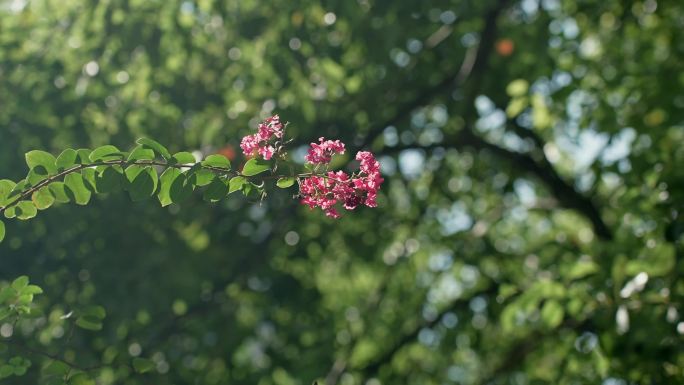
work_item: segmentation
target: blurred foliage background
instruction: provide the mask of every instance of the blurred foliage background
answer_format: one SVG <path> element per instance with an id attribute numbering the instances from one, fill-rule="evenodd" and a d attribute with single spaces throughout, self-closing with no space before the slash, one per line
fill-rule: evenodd
<path id="1" fill-rule="evenodd" d="M 110 143 L 128 150 L 137 137 L 148 135 L 176 150 L 235 155 L 240 138 L 251 131 L 260 119 L 278 112 L 301 146 L 321 136 L 342 138 L 352 149 L 368 148 L 379 154 L 386 180 L 378 209 L 359 209 L 335 222 L 294 202 L 288 193 L 274 194 L 260 206 L 237 196 L 215 206 L 197 196 L 185 204 L 161 209 L 156 202 L 133 203 L 123 193 L 97 199 L 87 208 L 62 204 L 29 222 L 8 222 L 8 237 L 0 246 L 0 279 L 9 282 L 23 273 L 46 292 L 36 298 L 38 316 L 15 325 L 3 324 L 0 356 L 19 354 L 33 362 L 25 375 L 3 378 L 5 384 L 46 384 L 46 367 L 56 357 L 87 369 L 88 378 L 73 375 L 66 383 L 129 384 L 344 384 L 684 384 L 684 263 L 684 4 L 679 0 L 403 0 L 258 1 L 254 0 L 1 0 L 0 5 L 0 177 L 16 179 L 25 176 L 24 151 L 41 148 L 56 154 L 66 147 L 92 147 Z M 108 311 L 101 331 L 73 329 L 68 312 L 96 304 Z M 154 361 L 153 371 L 137 375 L 126 363 L 138 356 Z"/>

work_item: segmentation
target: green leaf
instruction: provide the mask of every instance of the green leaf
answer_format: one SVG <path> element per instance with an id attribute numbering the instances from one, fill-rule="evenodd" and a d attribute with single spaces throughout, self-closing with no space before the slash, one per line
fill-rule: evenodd
<path id="1" fill-rule="evenodd" d="M 41 168 L 45 170 L 45 174 L 49 174 L 51 175 L 55 174 L 57 170 L 55 157 L 51 154 L 44 151 L 38 150 L 33 150 L 25 154 L 26 162 L 30 169 Z"/>
<path id="2" fill-rule="evenodd" d="M 78 160 L 78 154 L 76 150 L 72 149 L 65 149 L 57 158 L 55 164 L 58 171 L 62 171 L 67 169 L 76 165 Z"/>
<path id="3" fill-rule="evenodd" d="M 143 374 L 142 373 L 148 372 L 155 368 L 155 366 L 154 362 L 148 359 L 138 357 L 133 359 L 132 364 L 136 372 Z"/>
<path id="4" fill-rule="evenodd" d="M 155 141 L 151 139 L 147 138 L 140 138 L 135 142 L 150 149 L 151 149 L 166 159 L 169 160 L 172 158 L 170 153 L 166 147 Z"/>
<path id="5" fill-rule="evenodd" d="M 64 182 L 66 188 L 66 192 L 69 199 L 79 205 L 86 205 L 90 200 L 92 193 L 86 186 L 83 177 L 80 173 L 71 173 L 65 177 Z"/>
<path id="6" fill-rule="evenodd" d="M 54 196 L 56 202 L 64 203 L 68 203 L 70 200 L 68 195 L 66 191 L 65 184 L 62 182 L 53 182 L 47 187 Z"/>
<path id="7" fill-rule="evenodd" d="M 13 289 L 18 292 L 20 292 L 29 285 L 29 277 L 25 275 L 23 275 L 18 277 L 11 283 L 12 290 Z"/>
<path id="8" fill-rule="evenodd" d="M 43 187 L 33 193 L 31 199 L 37 209 L 42 210 L 49 208 L 55 202 L 55 198 L 50 191 L 48 187 Z"/>
<path id="9" fill-rule="evenodd" d="M 38 166 L 29 170 L 26 179 L 27 183 L 28 181 L 28 186 L 35 186 L 42 181 L 49 178 L 51 176 L 48 170 L 42 166 Z"/>
<path id="10" fill-rule="evenodd" d="M 180 170 L 173 168 L 167 168 L 160 177 L 160 189 L 157 195 L 161 205 L 163 207 L 170 205 L 173 202 L 170 196 L 170 191 L 172 184 L 177 177 L 181 174 Z"/>
<path id="11" fill-rule="evenodd" d="M 519 115 L 528 105 L 528 97 L 514 97 L 509 103 L 506 109 L 506 114 L 509 118 L 513 118 Z"/>
<path id="12" fill-rule="evenodd" d="M 248 182 L 243 186 L 242 191 L 244 196 L 250 198 L 257 198 L 262 194 L 263 190 L 261 187 L 251 182 Z"/>
<path id="13" fill-rule="evenodd" d="M 17 309 L 20 311 L 24 311 L 22 312 L 28 313 L 30 312 L 30 308 L 28 308 L 28 307 L 31 303 L 33 299 L 33 295 L 29 294 L 21 294 L 17 297 L 16 301 L 16 305 L 22 305 L 27 306 L 27 307 L 26 309 Z"/>
<path id="14" fill-rule="evenodd" d="M 33 202 L 29 201 L 22 201 L 17 204 L 16 209 L 17 218 L 21 220 L 27 220 L 33 218 L 37 215 L 37 209 Z"/>
<path id="15" fill-rule="evenodd" d="M 179 203 L 189 198 L 193 192 L 195 184 L 193 182 L 195 176 L 193 175 L 189 177 L 184 173 L 180 173 L 180 174 L 172 183 L 170 189 L 170 196 L 171 200 L 175 203 Z"/>
<path id="16" fill-rule="evenodd" d="M 595 262 L 591 261 L 583 261 L 579 260 L 568 270 L 567 278 L 571 280 L 582 278 L 589 275 L 593 274 L 599 271 L 599 266 Z"/>
<path id="17" fill-rule="evenodd" d="M 641 258 L 629 260 L 624 266 L 624 272 L 628 275 L 636 275 L 641 272 L 645 272 L 652 277 L 669 275 L 676 267 L 678 259 L 675 244 L 659 243 L 654 247 L 649 249 Z"/>
<path id="18" fill-rule="evenodd" d="M 251 159 L 246 162 L 241 173 L 246 176 L 253 176 L 263 172 L 269 170 L 271 166 L 267 161 L 260 159 Z"/>
<path id="19" fill-rule="evenodd" d="M 8 299 L 13 298 L 17 295 L 16 291 L 9 286 L 5 286 L 4 288 L 0 289 L 0 304 L 1 304 L 5 303 Z"/>
<path id="20" fill-rule="evenodd" d="M 230 170 L 231 164 L 227 157 L 219 154 L 213 154 L 206 157 L 204 161 L 202 161 L 202 165 L 210 167 L 220 168 Z"/>
<path id="21" fill-rule="evenodd" d="M 36 285 L 27 285 L 21 292 L 21 294 L 26 294 L 31 295 L 42 294 L 43 292 L 42 288 Z"/>
<path id="22" fill-rule="evenodd" d="M 228 194 L 232 193 L 236 191 L 240 191 L 247 183 L 247 179 L 241 176 L 237 176 L 237 177 L 232 178 L 229 183 L 229 189 Z"/>
<path id="23" fill-rule="evenodd" d="M 5 306 L 1 307 L 0 308 L 0 321 L 4 320 L 6 318 L 12 314 L 12 312 L 9 307 L 3 307 Z"/>
<path id="24" fill-rule="evenodd" d="M 16 216 L 16 206 L 12 206 L 5 209 L 4 214 L 5 217 L 9 219 L 17 217 Z"/>
<path id="25" fill-rule="evenodd" d="M 216 174 L 209 170 L 200 168 L 191 172 L 195 179 L 195 185 L 199 187 L 209 185 L 214 179 Z"/>
<path id="26" fill-rule="evenodd" d="M 0 181 L 0 206 L 3 206 L 7 204 L 10 200 L 9 198 L 11 193 L 16 185 L 16 183 L 10 180 L 4 179 Z"/>
<path id="27" fill-rule="evenodd" d="M 112 145 L 105 145 L 100 147 L 99 147 L 92 151 L 89 156 L 90 161 L 94 162 L 98 161 L 102 161 L 118 159 L 122 159 L 123 155 L 118 148 Z"/>
<path id="28" fill-rule="evenodd" d="M 86 187 L 88 187 L 92 192 L 96 192 L 98 191 L 96 187 L 96 170 L 93 168 L 86 168 L 81 171 L 83 178 L 86 183 Z"/>
<path id="29" fill-rule="evenodd" d="M 88 374 L 81 372 L 82 373 L 77 373 L 69 377 L 68 384 L 71 385 L 95 385 L 96 381 L 90 377 L 89 376 Z"/>
<path id="30" fill-rule="evenodd" d="M 91 316 L 82 316 L 77 318 L 75 324 L 83 329 L 94 331 L 98 331 L 102 329 L 102 324 L 101 319 Z"/>
<path id="31" fill-rule="evenodd" d="M 5 235 L 6 230 L 4 222 L 0 221 L 0 242 L 4 241 Z"/>
<path id="32" fill-rule="evenodd" d="M 133 201 L 141 201 L 147 199 L 155 193 L 158 181 L 158 177 L 156 171 L 151 167 L 143 167 L 135 165 L 131 165 L 125 170 L 126 177 L 129 183 L 128 186 L 129 195 Z"/>
<path id="33" fill-rule="evenodd" d="M 26 180 L 20 180 L 13 188 L 9 195 L 10 200 L 14 202 L 14 199 L 10 199 L 21 195 L 30 185 Z"/>
<path id="34" fill-rule="evenodd" d="M 92 317 L 101 320 L 105 318 L 106 316 L 106 310 L 101 306 L 88 306 L 81 311 L 81 316 L 88 317 Z"/>
<path id="35" fill-rule="evenodd" d="M 49 177 L 49 175 L 45 169 L 41 166 L 39 166 L 35 168 L 30 170 L 27 175 L 26 179 L 31 186 L 34 186 L 41 182 Z"/>
<path id="36" fill-rule="evenodd" d="M 122 187 L 124 180 L 124 173 L 123 169 L 119 166 L 107 166 L 102 169 L 102 171 L 95 176 L 95 183 L 98 192 L 103 193 L 109 193 L 119 191 Z"/>
<path id="37" fill-rule="evenodd" d="M 22 376 L 27 373 L 27 368 L 23 366 L 16 366 L 15 365 L 13 374 L 16 376 Z"/>
<path id="38" fill-rule="evenodd" d="M 196 159 L 195 159 L 194 155 L 188 152 L 179 152 L 175 154 L 174 153 L 173 158 L 177 163 L 182 164 L 192 164 L 196 163 Z"/>
<path id="39" fill-rule="evenodd" d="M 43 369 L 43 373 L 47 375 L 52 375 L 56 376 L 63 377 L 73 369 L 65 363 L 59 361 L 53 360 Z"/>
<path id="40" fill-rule="evenodd" d="M 225 181 L 220 178 L 216 177 L 204 192 L 204 200 L 210 202 L 214 202 L 218 201 L 222 199 L 227 195 L 228 191 L 228 185 Z"/>
<path id="41" fill-rule="evenodd" d="M 514 97 L 522 96 L 527 93 L 529 87 L 529 83 L 523 79 L 517 79 L 508 84 L 506 88 L 506 92 L 509 96 Z"/>
<path id="42" fill-rule="evenodd" d="M 551 329 L 553 329 L 560 325 L 563 320 L 564 314 L 564 308 L 558 301 L 554 300 L 547 300 L 542 308 L 540 315 L 541 315 L 541 319 L 545 326 Z"/>
<path id="43" fill-rule="evenodd" d="M 151 149 L 143 145 L 139 145 L 131 152 L 128 158 L 129 161 L 142 160 L 155 160 L 155 152 Z"/>
<path id="44" fill-rule="evenodd" d="M 77 163 L 82 164 L 88 164 L 90 163 L 90 159 L 91 151 L 90 149 L 78 149 L 77 152 Z"/>
<path id="45" fill-rule="evenodd" d="M 6 364 L 1 366 L 0 367 L 0 379 L 9 377 L 9 376 L 13 375 L 14 369 L 14 367 L 10 365 Z"/>
<path id="46" fill-rule="evenodd" d="M 278 179 L 278 180 L 276 184 L 279 188 L 284 188 L 282 189 L 288 188 L 294 185 L 297 179 L 294 177 L 286 177 Z"/>

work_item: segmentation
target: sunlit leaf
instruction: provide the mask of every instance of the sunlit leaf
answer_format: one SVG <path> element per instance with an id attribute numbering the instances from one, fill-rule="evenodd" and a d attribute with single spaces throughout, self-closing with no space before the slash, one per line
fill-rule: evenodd
<path id="1" fill-rule="evenodd" d="M 269 170 L 271 166 L 270 163 L 261 159 L 251 159 L 243 166 L 242 174 L 246 176 L 253 176 Z"/>
<path id="2" fill-rule="evenodd" d="M 136 142 L 141 145 L 152 150 L 163 157 L 163 158 L 168 160 L 172 158 L 170 153 L 168 149 L 164 146 L 156 141 L 148 138 L 139 138 Z"/>

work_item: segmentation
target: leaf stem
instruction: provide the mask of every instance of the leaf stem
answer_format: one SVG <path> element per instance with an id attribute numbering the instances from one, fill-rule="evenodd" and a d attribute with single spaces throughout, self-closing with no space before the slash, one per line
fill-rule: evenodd
<path id="1" fill-rule="evenodd" d="M 218 174 L 222 174 L 234 177 L 240 176 L 249 179 L 265 180 L 272 179 L 277 179 L 287 177 L 291 177 L 294 175 L 276 175 L 254 176 L 246 176 L 239 172 L 224 168 L 204 165 L 200 163 L 190 164 L 180 164 L 164 162 L 156 160 L 116 160 L 98 161 L 86 164 L 79 164 L 66 169 L 41 181 L 22 192 L 18 194 L 16 199 L 0 208 L 0 215 L 11 207 L 15 206 L 25 199 L 29 198 L 32 194 L 52 183 L 56 182 L 70 174 L 81 171 L 88 168 L 103 166 L 116 166 L 127 167 L 132 165 L 143 166 L 158 166 L 166 168 L 189 169 L 198 165 L 203 168 Z M 299 173 L 293 177 L 302 178 L 314 175 L 314 173 Z"/>

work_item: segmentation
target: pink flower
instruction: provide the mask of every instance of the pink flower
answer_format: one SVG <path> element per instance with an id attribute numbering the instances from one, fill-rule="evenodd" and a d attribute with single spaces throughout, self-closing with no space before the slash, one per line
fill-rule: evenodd
<path id="1" fill-rule="evenodd" d="M 243 137 L 241 141 L 240 147 L 242 148 L 244 154 L 250 156 L 257 152 L 259 147 L 259 142 L 257 138 L 253 135 L 248 135 Z"/>
<path id="2" fill-rule="evenodd" d="M 319 140 L 320 144 L 311 143 L 311 147 L 305 157 L 306 161 L 312 164 L 326 164 L 330 162 L 334 154 L 344 154 L 345 150 L 345 144 L 338 140 L 326 140 L 322 136 Z"/>
<path id="3" fill-rule="evenodd" d="M 262 157 L 266 160 L 270 160 L 275 153 L 275 147 L 271 144 L 284 136 L 284 125 L 281 123 L 278 115 L 275 115 L 268 118 L 259 124 L 256 134 L 244 136 L 240 145 L 245 156 L 252 157 L 260 155 Z"/>
<path id="4" fill-rule="evenodd" d="M 370 152 L 362 151 L 356 154 L 356 159 L 360 161 L 360 168 L 361 172 L 358 178 L 354 181 L 357 191 L 365 193 L 363 204 L 369 207 L 376 207 L 377 194 L 384 180 L 381 176 L 379 163 Z"/>
<path id="5" fill-rule="evenodd" d="M 345 210 L 353 210 L 360 205 L 371 207 L 377 207 L 377 195 L 383 180 L 380 173 L 380 165 L 370 152 L 359 152 L 355 158 L 360 161 L 360 173 L 351 176 L 342 171 L 330 171 L 324 176 L 316 175 L 300 180 L 300 195 L 302 199 L 302 203 L 308 205 L 311 209 L 319 207 L 331 218 L 340 218 L 339 212 L 333 207 L 340 202 Z M 327 149 L 319 150 L 326 143 L 334 143 L 336 147 L 339 141 L 325 141 L 322 137 L 317 148 L 313 144 L 309 154 L 312 159 L 316 160 L 326 155 Z M 343 152 L 344 145 L 340 143 Z M 307 158 L 308 161 L 315 162 Z"/>

